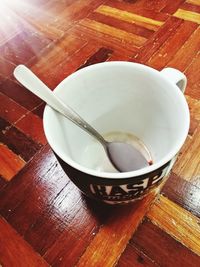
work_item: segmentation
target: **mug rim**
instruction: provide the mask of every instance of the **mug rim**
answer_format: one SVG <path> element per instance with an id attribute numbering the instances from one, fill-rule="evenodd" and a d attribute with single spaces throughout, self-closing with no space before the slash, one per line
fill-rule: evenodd
<path id="1" fill-rule="evenodd" d="M 78 170 L 84 173 L 102 178 L 116 179 L 125 178 L 132 178 L 143 175 L 147 175 L 152 172 L 158 169 L 174 158 L 181 148 L 185 141 L 187 137 L 189 129 L 190 121 L 190 117 L 188 105 L 184 95 L 178 87 L 165 77 L 161 75 L 160 71 L 145 65 L 139 63 L 123 61 L 110 61 L 108 62 L 97 63 L 76 71 L 67 77 L 62 80 L 56 87 L 53 92 L 56 95 L 58 95 L 66 81 L 66 80 L 73 79 L 82 72 L 86 72 L 93 68 L 101 68 L 105 65 L 136 66 L 134 67 L 145 69 L 152 73 L 169 84 L 172 89 L 179 97 L 181 102 L 184 107 L 185 113 L 184 124 L 184 128 L 181 136 L 174 147 L 159 161 L 149 166 L 134 171 L 114 173 L 112 172 L 102 172 L 85 167 L 68 157 L 66 157 L 65 153 L 61 150 L 57 149 L 55 143 L 49 138 L 50 134 L 48 130 L 48 116 L 49 112 L 56 112 L 50 106 L 46 105 L 44 110 L 43 119 L 43 123 L 45 135 L 50 146 L 61 159 L 69 165 Z"/>

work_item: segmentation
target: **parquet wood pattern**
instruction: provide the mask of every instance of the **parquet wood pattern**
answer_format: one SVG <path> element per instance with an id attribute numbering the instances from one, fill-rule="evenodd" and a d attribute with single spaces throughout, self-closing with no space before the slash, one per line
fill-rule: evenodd
<path id="1" fill-rule="evenodd" d="M 139 266 L 196 267 L 200 266 L 200 52 L 200 0 L 61 0 L 3 0 L 0 4 L 0 131 L 0 266 L 7 267 L 71 266 L 132 267 Z M 165 67 L 174 67 L 184 72 L 188 80 L 185 95 L 190 108 L 191 122 L 189 134 L 166 183 L 161 185 L 160 193 L 154 192 L 139 202 L 121 207 L 112 207 L 94 202 L 82 195 L 62 170 L 48 144 L 43 131 L 42 119 L 44 103 L 16 82 L 13 76 L 13 71 L 17 64 L 24 64 L 31 68 L 52 90 L 66 77 L 77 70 L 95 63 L 114 60 L 122 60 L 141 63 L 160 70 Z"/>

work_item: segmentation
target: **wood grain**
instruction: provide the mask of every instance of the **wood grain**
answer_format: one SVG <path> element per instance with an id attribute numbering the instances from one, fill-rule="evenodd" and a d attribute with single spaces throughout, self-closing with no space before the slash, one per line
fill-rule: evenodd
<path id="1" fill-rule="evenodd" d="M 36 267 L 40 266 L 43 267 L 49 266 L 42 257 L 35 252 L 28 243 L 24 241 L 22 237 L 20 237 L 18 233 L 13 229 L 11 227 L 5 220 L 0 217 L 0 229 L 1 227 L 0 236 L 0 243 L 1 241 L 0 250 L 0 263 L 4 266 L 25 266 Z"/>
<path id="2" fill-rule="evenodd" d="M 89 58 L 88 57 L 87 61 L 78 68 L 79 69 L 86 67 L 93 64 L 103 62 L 109 59 L 113 52 L 111 49 L 108 49 L 103 47 L 101 48 L 94 54 Z"/>
<path id="3" fill-rule="evenodd" d="M 129 242 L 125 250 L 121 256 L 116 266 L 119 267 L 135 266 L 140 267 L 145 267 L 160 266 L 155 262 L 157 261 L 153 260 L 143 252 L 140 251 L 142 250 L 134 246 L 134 244 L 130 243 Z"/>
<path id="4" fill-rule="evenodd" d="M 135 246 L 139 251 L 143 251 L 145 255 L 153 261 L 155 266 L 164 266 L 162 267 L 175 266 L 179 267 L 184 266 L 194 267 L 199 266 L 200 259 L 197 255 L 186 248 L 185 246 L 178 242 L 169 235 L 154 224 L 149 221 L 145 219 L 143 223 L 139 227 L 137 231 L 133 237 L 130 241 L 131 245 Z"/>
<path id="5" fill-rule="evenodd" d="M 140 26 L 133 21 L 132 19 L 128 20 L 126 20 L 122 18 L 119 16 L 110 16 L 106 13 L 102 12 L 96 12 L 99 11 L 98 9 L 93 13 L 88 16 L 89 19 L 95 20 L 122 30 L 138 35 L 143 37 L 148 38 L 152 35 L 154 31 L 152 30 L 147 29 L 146 27 Z"/>
<path id="6" fill-rule="evenodd" d="M 142 26 L 150 30 L 157 30 L 159 26 L 163 25 L 163 22 L 161 21 L 156 20 L 139 15 L 129 12 L 118 9 L 111 7 L 103 5 L 102 5 L 96 9 L 95 12 L 116 18 L 121 20 L 124 21 Z"/>
<path id="7" fill-rule="evenodd" d="M 10 79 L 6 79 L 5 81 L 4 79 L 0 85 L 0 92 L 16 102 L 17 103 L 23 107 L 29 110 L 31 110 L 35 107 L 39 105 L 42 101 L 37 97 L 18 83 L 17 82 Z"/>
<path id="8" fill-rule="evenodd" d="M 1 213 L 7 220 L 11 219 L 10 223 L 19 227 L 18 231 L 23 235 L 29 225 L 27 222 L 29 221 L 33 223 L 37 218 L 37 216 L 43 213 L 43 199 L 49 205 L 49 201 L 51 202 L 66 185 L 69 181 L 61 169 L 57 167 L 58 163 L 56 162 L 55 157 L 51 151 L 49 147 L 45 147 L 34 159 L 34 161 L 29 162 L 23 170 L 23 171 L 18 174 L 1 193 L 0 198 L 0 207 Z M 21 220 L 23 221 L 24 217 L 27 220 L 23 223 L 17 223 Z M 45 184 L 49 182 L 49 186 L 45 188 Z M 28 212 L 34 216 L 27 216 Z M 49 194 L 48 202 L 46 199 Z M 31 188 L 35 188 L 34 192 Z M 46 192 L 42 190 L 46 188 Z M 22 208 L 20 207 L 24 207 L 24 212 Z M 41 187 L 38 185 L 41 184 Z M 26 213 L 25 211 L 26 206 Z"/>
<path id="9" fill-rule="evenodd" d="M 187 2 L 183 3 L 180 7 L 182 7 L 180 8 L 188 11 L 197 12 L 195 13 L 200 13 L 200 9 L 199 5 L 192 3 L 190 3 L 186 1 Z"/>
<path id="10" fill-rule="evenodd" d="M 186 2 L 192 4 L 196 5 L 200 5 L 199 0 L 186 0 Z"/>
<path id="11" fill-rule="evenodd" d="M 157 52 L 157 51 L 168 39 L 169 38 L 176 32 L 178 26 L 179 27 L 181 25 L 182 21 L 175 18 L 171 17 L 166 22 L 160 29 L 160 30 L 155 32 L 152 36 L 146 43 L 138 53 L 133 57 L 133 61 L 134 61 L 145 64 L 143 63 L 145 63 L 151 58 L 153 54 Z"/>
<path id="12" fill-rule="evenodd" d="M 163 189 L 162 192 L 164 195 L 175 203 L 187 210 L 199 218 L 200 218 L 200 196 L 198 193 L 200 185 L 199 180 L 200 179 L 197 179 L 193 181 L 187 181 L 176 175 L 176 174 L 172 173 L 170 176 Z"/>
<path id="13" fill-rule="evenodd" d="M 199 40 L 200 27 L 198 27 L 191 36 L 185 43 L 181 48 L 176 54 L 171 61 L 167 64 L 168 66 L 176 68 L 184 72 L 191 63 L 191 58 L 195 58 L 198 53 L 200 48 L 199 43 L 200 38 Z"/>
<path id="14" fill-rule="evenodd" d="M 162 10 L 162 12 L 170 14 L 172 14 L 177 11 L 179 7 L 184 1 L 185 0 L 179 0 L 175 1 L 171 2 L 173 1 L 167 1 L 166 5 L 165 6 Z"/>
<path id="15" fill-rule="evenodd" d="M 200 245 L 199 241 L 200 231 L 200 219 L 199 219 L 190 213 L 171 201 L 161 195 L 160 196 L 156 203 L 152 207 L 147 214 L 148 218 L 154 223 L 166 232 L 168 233 L 181 243 L 189 248 L 198 255 L 200 255 Z"/>
<path id="16" fill-rule="evenodd" d="M 146 38 L 136 35 L 132 33 L 127 33 L 127 32 L 105 24 L 87 19 L 84 19 L 80 24 L 85 27 L 93 30 L 96 32 L 104 33 L 105 34 L 117 39 L 123 40 L 125 42 L 130 43 L 138 47 L 143 45 L 146 41 Z"/>
<path id="17" fill-rule="evenodd" d="M 197 53 L 197 54 L 193 60 L 188 68 L 186 69 L 185 74 L 187 75 L 188 79 L 188 85 L 187 94 L 193 98 L 195 100 L 200 99 L 199 86 L 199 79 L 200 75 L 199 71 L 200 59 L 200 53 Z M 199 113 L 198 110 L 195 114 L 195 116 L 198 116 Z M 196 104 L 194 106 L 195 107 L 198 105 Z M 190 114 L 193 116 L 194 114 Z M 190 101 L 189 104 L 191 103 Z M 194 105 L 190 105 L 192 106 Z"/>
<path id="18" fill-rule="evenodd" d="M 168 63 L 180 49 L 190 37 L 192 33 L 196 30 L 198 26 L 194 23 L 188 22 L 189 21 L 184 21 L 177 29 L 175 33 L 160 47 L 147 62 L 148 65 L 152 67 L 160 70 L 165 67 Z"/>
<path id="19" fill-rule="evenodd" d="M 25 163 L 25 161 L 18 156 L 16 155 L 3 144 L 0 143 L 0 175 L 4 177 L 7 181 L 9 181 L 24 167 Z"/>
<path id="20" fill-rule="evenodd" d="M 123 207 L 120 209 L 116 209 L 116 214 L 107 221 L 106 225 L 102 227 L 98 233 L 95 237 L 91 242 L 86 251 L 79 261 L 77 266 L 113 266 L 116 262 L 118 255 L 120 255 L 124 249 L 129 239 L 136 229 L 139 223 L 142 219 L 147 210 L 150 203 L 151 203 L 155 196 L 156 195 L 152 194 L 147 197 L 142 201 L 134 205 L 127 207 Z M 112 247 L 112 253 L 107 253 L 110 247 Z M 127 220 L 130 223 L 126 224 Z"/>
<path id="21" fill-rule="evenodd" d="M 188 105 L 189 105 L 190 112 L 190 116 L 199 122 L 200 120 L 200 105 L 198 100 L 187 95 L 186 97 Z"/>
<path id="22" fill-rule="evenodd" d="M 45 145 L 47 142 L 46 138 L 44 134 L 42 119 L 32 113 L 27 113 L 24 117 L 18 120 L 15 124 L 15 125 L 18 129 L 24 133 L 29 137 L 31 137 L 31 139 L 40 144 Z"/>
<path id="23" fill-rule="evenodd" d="M 10 149 L 16 154 L 19 155 L 26 161 L 30 160 L 36 153 L 36 152 L 40 150 L 41 146 L 41 145 L 36 143 L 30 138 L 17 129 L 16 127 L 12 126 L 11 127 L 5 130 L 2 135 L 0 133 L 1 139 L 2 137 L 2 142 L 5 142 Z"/>
<path id="24" fill-rule="evenodd" d="M 0 79 L 0 81 L 1 83 L 4 79 L 12 74 L 14 69 L 17 66 L 11 62 L 8 61 L 0 57 L 0 75 L 1 73 Z"/>
<path id="25" fill-rule="evenodd" d="M 174 173 L 186 180 L 194 180 L 198 178 L 200 174 L 200 158 L 199 153 L 200 141 L 200 137 L 199 132 L 200 134 L 200 128 L 198 127 L 195 132 L 191 138 L 188 138 L 188 142 L 186 143 L 182 149 L 182 153 L 179 158 L 174 167 Z M 192 160 L 191 162 L 191 158 L 192 156 Z"/>
<path id="26" fill-rule="evenodd" d="M 174 16 L 182 19 L 191 21 L 199 24 L 200 22 L 200 14 L 199 14 L 195 12 L 190 11 L 182 9 L 178 9 L 174 14 Z"/>
<path id="27" fill-rule="evenodd" d="M 0 190 L 2 190 L 7 184 L 8 182 L 4 179 L 6 178 L 3 178 L 0 174 Z"/>
<path id="28" fill-rule="evenodd" d="M 14 123 L 24 116 L 24 115 L 29 111 L 5 95 L 1 93 L 0 94 L 0 103 L 1 101 L 0 110 L 0 114 L 1 118 L 5 119 L 6 120 L 12 124 L 13 123 Z"/>
<path id="29" fill-rule="evenodd" d="M 156 6 L 154 1 L 140 0 L 142 1 L 120 1 L 110 0 L 105 3 L 108 5 L 108 6 L 129 12 L 143 17 L 159 21 L 167 21 L 165 20 L 169 17 L 167 13 L 168 12 L 159 12 L 159 8 L 163 8 L 158 6 L 161 4 L 163 7 L 167 4 L 165 3 L 161 3 L 157 2 Z M 171 5 L 173 4 L 171 3 L 170 3 Z"/>
<path id="30" fill-rule="evenodd" d="M 34 57 L 40 52 L 40 50 L 47 46 L 51 40 L 48 39 L 43 37 L 42 35 L 35 32 L 33 32 L 29 29 L 25 29 L 16 35 L 6 43 L 5 43 L 1 46 L 0 47 L 0 51 L 1 57 L 15 64 L 26 63 Z"/>

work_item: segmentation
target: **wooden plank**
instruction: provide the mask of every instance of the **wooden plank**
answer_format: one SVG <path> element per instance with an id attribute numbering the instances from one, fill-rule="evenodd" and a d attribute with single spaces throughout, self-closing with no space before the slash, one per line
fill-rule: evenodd
<path id="1" fill-rule="evenodd" d="M 179 19 L 172 17 L 171 16 L 159 30 L 152 35 L 152 36 L 145 44 L 140 50 L 133 58 L 133 62 L 134 61 L 145 64 L 153 55 L 153 54 L 157 52 L 160 47 L 172 36 L 173 36 L 177 29 L 182 23 L 183 22 Z"/>
<path id="2" fill-rule="evenodd" d="M 148 65 L 152 67 L 160 70 L 166 66 L 166 65 L 174 56 L 180 49 L 184 44 L 190 37 L 193 32 L 197 29 L 197 25 L 194 23 L 186 21 L 184 21 L 177 29 L 177 31 L 168 39 L 166 41 L 153 55 L 147 62 Z"/>
<path id="3" fill-rule="evenodd" d="M 188 84 L 186 94 L 192 97 L 193 99 L 200 100 L 199 84 L 200 82 L 200 53 L 198 53 L 189 66 L 186 70 L 185 72 L 186 78 L 187 76 Z M 196 110 L 195 115 L 195 117 L 197 117 L 199 113 L 199 110 Z M 192 108 L 194 103 L 191 103 L 192 105 L 191 109 Z M 198 105 L 194 105 L 195 108 Z"/>
<path id="4" fill-rule="evenodd" d="M 193 134 L 197 131 L 199 125 L 200 119 L 200 102 L 198 100 L 193 98 L 188 95 L 186 95 L 186 99 L 189 107 L 190 113 L 190 125 L 189 134 L 192 138 Z M 194 94 L 195 91 L 194 88 L 196 84 L 195 82 L 194 87 L 192 85 L 191 89 L 190 87 L 187 87 L 187 94 Z M 188 77 L 187 73 L 186 76 L 187 77 Z M 194 65 L 192 64 L 191 64 L 192 66 Z M 192 78 L 192 75 L 191 76 Z"/>
<path id="5" fill-rule="evenodd" d="M 17 231 L 31 244 L 34 249 L 42 254 L 47 253 L 49 259 L 56 262 L 55 253 L 62 254 L 65 250 L 65 246 L 60 246 L 60 241 L 59 236 L 63 233 L 63 238 L 68 236 L 68 231 L 72 231 L 74 236 L 79 240 L 85 238 L 80 247 L 80 253 L 84 247 L 84 242 L 88 242 L 89 239 L 98 228 L 100 223 L 103 223 L 107 217 L 103 214 L 108 214 L 109 208 L 89 200 L 83 198 L 80 192 L 69 180 L 57 163 L 53 154 L 47 146 L 39 155 L 37 155 L 31 163 L 27 164 L 26 168 L 2 191 L 0 201 L 0 212 Z M 68 256 L 63 254 L 63 262 Z M 77 248 L 73 253 L 79 253 Z M 56 248 L 57 252 L 53 249 Z"/>
<path id="6" fill-rule="evenodd" d="M 69 75 L 74 72 L 82 65 L 83 65 L 85 61 L 99 50 L 101 46 L 97 43 L 86 41 L 84 45 L 79 48 L 73 55 L 74 56 L 66 57 L 64 51 L 60 54 L 63 58 L 61 62 L 53 64 L 54 61 L 50 61 L 48 54 L 47 56 L 47 60 L 46 60 L 44 55 L 44 60 L 42 60 L 33 66 L 32 69 L 49 87 L 53 89 L 54 88 L 65 78 Z M 47 61 L 50 67 L 52 63 L 52 70 L 48 72 L 48 76 L 46 75 Z M 56 52 L 54 55 L 57 56 Z"/>
<path id="7" fill-rule="evenodd" d="M 2 134 L 6 129 L 7 129 L 11 127 L 11 124 L 6 120 L 2 118 L 0 118 L 0 138 Z M 2 143 L 2 139 L 0 139 L 1 141 Z"/>
<path id="8" fill-rule="evenodd" d="M 65 20 L 61 19 L 56 19 L 53 14 L 48 14 L 48 12 L 45 14 L 44 10 L 40 10 L 40 15 L 43 14 L 43 16 L 42 21 L 39 17 L 38 19 L 38 11 L 36 12 L 37 14 L 37 21 L 32 13 L 31 15 L 29 14 L 24 16 L 25 20 L 34 28 L 36 29 L 49 39 L 53 41 L 54 41 L 58 40 L 64 36 L 65 32 L 62 28 L 63 28 L 63 25 L 67 25 L 69 28 L 69 21 L 67 24 Z M 49 23 L 46 22 L 49 21 Z"/>
<path id="9" fill-rule="evenodd" d="M 15 154 L 20 155 L 23 160 L 27 162 L 29 160 L 35 155 L 37 151 L 41 149 L 42 145 L 34 142 L 33 140 L 28 137 L 16 128 L 16 127 L 13 126 L 8 129 L 7 129 L 2 133 L 0 133 L 0 136 L 1 142 L 8 146 Z"/>
<path id="10" fill-rule="evenodd" d="M 106 5 L 111 7 L 126 11 L 132 13 L 137 14 L 140 16 L 148 18 L 159 21 L 166 21 L 169 16 L 169 15 L 163 12 L 158 12 L 157 7 L 159 9 L 163 7 L 158 7 L 157 4 L 155 5 L 154 1 L 145 0 L 135 1 L 134 2 L 130 0 L 124 1 L 108 0 L 107 2 L 106 0 Z M 158 1 L 162 1 L 163 0 L 159 0 L 157 1 L 158 5 L 159 5 Z M 165 6 L 165 2 L 164 5 L 162 6 Z M 171 3 L 170 3 L 171 5 L 173 4 Z"/>
<path id="11" fill-rule="evenodd" d="M 52 89 L 64 78 L 65 78 L 65 74 L 64 73 L 61 80 L 60 77 L 56 71 L 57 67 L 58 68 L 64 72 L 63 67 L 63 65 L 66 65 L 66 61 L 73 55 L 80 51 L 82 49 L 87 45 L 87 40 L 78 37 L 73 34 L 67 34 L 64 38 L 60 40 L 57 44 L 50 47 L 43 51 L 39 61 L 31 66 L 32 71 L 45 83 Z M 52 74 L 53 75 L 52 81 L 51 79 Z M 59 82 L 56 81 L 59 79 Z M 45 74 L 48 73 L 48 75 Z"/>
<path id="12" fill-rule="evenodd" d="M 190 116 L 192 117 L 199 122 L 200 122 L 200 101 L 198 99 L 190 97 L 189 95 L 186 95 L 186 99 L 190 110 Z M 190 67 L 186 72 L 187 78 L 188 76 L 189 83 L 191 82 L 192 83 L 197 79 L 192 75 L 188 73 L 188 74 L 187 76 L 187 71 L 189 72 L 193 69 L 190 69 Z M 191 67 L 194 68 L 194 72 L 195 70 L 194 66 L 192 63 Z"/>
<path id="13" fill-rule="evenodd" d="M 192 117 L 190 117 L 190 125 L 188 134 L 191 138 L 193 136 L 197 129 L 199 125 L 198 121 Z"/>
<path id="14" fill-rule="evenodd" d="M 96 266 L 94 267 L 103 266 L 113 266 L 116 262 L 118 258 L 124 250 L 128 241 L 131 237 L 134 232 L 141 221 L 148 208 L 150 204 L 153 200 L 155 196 L 154 194 L 150 194 L 145 198 L 143 200 L 131 205 L 125 207 L 117 208 L 114 213 L 103 227 L 101 227 L 98 233 L 91 242 L 86 251 L 80 259 L 76 266 Z M 108 254 L 108 250 L 112 247 L 112 252 Z M 126 222 L 130 222 L 127 224 Z"/>
<path id="15" fill-rule="evenodd" d="M 188 181 L 197 179 L 199 177 L 200 173 L 200 127 L 198 127 L 192 137 L 188 139 L 188 141 L 184 146 L 182 149 L 181 154 L 173 168 L 174 173 L 186 180 Z"/>
<path id="16" fill-rule="evenodd" d="M 24 30 L 15 36 L 6 43 L 4 45 L 0 46 L 0 51 L 1 57 L 6 59 L 11 62 L 17 65 L 22 63 L 25 64 L 32 58 L 35 57 L 38 52 L 50 43 L 51 40 L 48 39 L 41 35 L 36 32 L 28 30 L 29 29 L 24 29 Z"/>
<path id="17" fill-rule="evenodd" d="M 78 211 L 75 215 L 70 224 L 62 233 L 56 240 L 54 244 L 48 249 L 44 255 L 44 257 L 48 263 L 54 266 L 74 266 L 78 261 L 78 260 L 82 255 L 92 240 L 98 232 L 100 226 L 103 221 L 106 221 L 109 216 L 111 209 L 99 203 L 94 203 L 90 200 L 86 202 L 88 203 L 87 209 L 82 203 L 82 205 Z M 71 245 L 73 242 L 73 246 Z"/>
<path id="18" fill-rule="evenodd" d="M 35 107 L 42 103 L 42 100 L 41 100 L 33 94 L 18 83 L 9 79 L 5 79 L 0 85 L 0 92 L 4 94 L 16 102 L 20 105 L 28 110 L 32 110 Z"/>
<path id="19" fill-rule="evenodd" d="M 114 52 L 111 56 L 108 61 L 130 61 L 131 60 L 131 56 L 133 55 L 128 56 L 130 55 L 127 55 L 127 52 L 126 54 L 122 54 L 117 52 Z"/>
<path id="20" fill-rule="evenodd" d="M 12 124 L 13 123 L 14 123 L 21 118 L 28 112 L 28 110 L 24 108 L 20 105 L 18 104 L 7 96 L 1 93 L 0 94 L 0 104 L 1 102 L 0 109 L 0 114 L 1 118 L 3 118 Z"/>
<path id="21" fill-rule="evenodd" d="M 195 181 L 189 181 L 189 182 L 185 180 L 173 173 L 172 173 L 166 183 L 162 190 L 162 194 L 163 194 L 172 201 L 176 203 L 183 208 L 187 210 L 196 216 L 200 218 L 200 197 L 199 193 L 200 189 L 199 178 Z"/>
<path id="22" fill-rule="evenodd" d="M 120 20 L 139 25 L 144 27 L 150 30 L 157 30 L 159 26 L 163 25 L 163 22 L 146 17 L 142 16 L 129 12 L 125 11 L 115 8 L 104 5 L 102 5 L 96 9 L 95 12 L 116 18 Z"/>
<path id="23" fill-rule="evenodd" d="M 116 266 L 119 267 L 135 266 L 140 267 L 158 267 L 159 265 L 153 260 L 149 257 L 140 249 L 136 247 L 131 243 L 128 243 L 128 244 L 125 250 L 121 256 Z"/>
<path id="24" fill-rule="evenodd" d="M 188 11 L 195 12 L 196 13 L 200 13 L 200 4 L 198 5 L 196 5 L 189 3 L 187 1 L 181 5 L 180 8 L 185 10 Z"/>
<path id="25" fill-rule="evenodd" d="M 43 51 L 42 56 L 38 62 L 32 67 L 33 71 L 36 70 L 42 69 L 42 71 L 46 71 L 51 72 L 50 68 L 59 64 L 78 51 L 84 46 L 88 43 L 87 42 L 84 38 L 81 38 L 70 33 L 71 34 L 67 34 L 57 43 L 52 45 L 52 46 L 47 49 Z"/>
<path id="26" fill-rule="evenodd" d="M 19 120 L 17 122 L 15 125 L 18 129 L 24 133 L 33 140 L 38 143 L 45 145 L 47 142 L 44 132 L 43 128 L 43 124 L 42 119 L 30 112 L 29 113 Z"/>
<path id="27" fill-rule="evenodd" d="M 80 25 L 81 25 L 88 28 L 93 30 L 96 32 L 98 32 L 106 34 L 112 37 L 117 39 L 122 42 L 126 42 L 136 46 L 138 47 L 143 45 L 146 41 L 147 39 L 141 36 L 131 33 L 125 31 L 108 25 L 95 21 L 89 19 L 85 19 L 81 21 L 80 20 Z"/>
<path id="28" fill-rule="evenodd" d="M 103 47 L 99 49 L 96 53 L 86 60 L 87 61 L 78 68 L 80 69 L 90 65 L 98 63 L 103 62 L 109 59 L 113 52 L 111 49 L 108 49 Z"/>
<path id="29" fill-rule="evenodd" d="M 40 9 L 36 8 L 31 11 L 25 13 L 23 16 L 26 21 L 40 32 L 41 32 L 48 38 L 54 41 L 58 40 L 63 37 L 66 33 L 74 24 L 74 22 L 79 20 L 85 17 L 98 6 L 106 0 L 79 0 L 73 1 L 71 0 L 66 2 L 60 1 L 55 1 L 51 2 Z"/>
<path id="30" fill-rule="evenodd" d="M 200 257 L 196 255 L 196 254 L 189 250 L 183 245 L 174 239 L 164 231 L 148 220 L 146 218 L 140 226 L 135 234 L 131 239 L 130 243 L 136 247 L 155 262 L 158 266 L 167 267 L 171 266 L 182 267 L 195 267 L 200 265 Z"/>
<path id="31" fill-rule="evenodd" d="M 27 63 L 31 58 L 35 56 L 35 55 L 30 47 L 21 37 L 21 33 L 17 35 L 11 40 L 10 40 L 2 46 L 0 48 L 0 52 L 3 58 L 7 59 L 7 60 L 12 62 L 17 65 L 23 63 Z"/>
<path id="32" fill-rule="evenodd" d="M 63 12 L 61 15 L 61 16 L 67 18 L 65 17 L 70 18 L 71 21 L 76 22 L 86 17 L 87 17 L 87 15 L 95 10 L 99 5 L 103 4 L 106 0 L 75 0 L 77 1 L 73 1 L 73 3 L 65 10 Z"/>
<path id="33" fill-rule="evenodd" d="M 198 255 L 200 255 L 200 244 L 199 240 L 200 232 L 200 219 L 196 217 L 189 212 L 184 209 L 165 197 L 160 195 L 159 199 L 151 207 L 147 214 L 148 218 L 155 224 L 172 236 L 181 243 L 188 248 Z M 200 262 L 200 256 L 199 259 Z"/>
<path id="34" fill-rule="evenodd" d="M 178 69 L 184 72 L 188 67 L 191 63 L 191 59 L 192 59 L 198 54 L 200 47 L 200 28 L 199 26 L 190 37 L 176 54 L 172 60 L 168 62 L 167 66 L 173 67 Z"/>
<path id="35" fill-rule="evenodd" d="M 91 44 L 96 43 L 100 49 L 101 46 L 112 50 L 115 51 L 120 54 L 126 56 L 131 56 L 140 49 L 130 43 L 122 42 L 120 42 L 120 47 L 119 44 L 119 39 L 114 38 L 106 34 L 100 32 L 96 32 L 93 30 L 77 24 L 73 29 L 73 32 L 77 33 L 75 34 L 80 34 L 80 31 L 83 38 L 87 38 L 88 42 L 88 45 L 91 46 Z"/>
<path id="36" fill-rule="evenodd" d="M 6 60 L 1 57 L 0 58 L 0 84 L 2 84 L 2 83 L 4 79 L 4 78 L 8 77 L 12 74 L 14 69 L 15 69 L 16 65 L 11 62 L 10 62 Z"/>
<path id="37" fill-rule="evenodd" d="M 177 0 L 175 1 L 167 0 L 166 6 L 161 10 L 161 12 L 168 13 L 168 14 L 172 14 L 177 11 L 177 10 L 179 7 L 184 1 L 185 0 Z"/>
<path id="38" fill-rule="evenodd" d="M 45 103 L 41 103 L 41 104 L 37 106 L 37 107 L 32 110 L 32 113 L 35 114 L 42 119 L 43 118 L 43 114 L 44 110 L 46 104 Z"/>
<path id="39" fill-rule="evenodd" d="M 49 266 L 45 260 L 31 248 L 31 246 L 26 242 L 19 235 L 4 219 L 0 217 L 0 240 L 1 244 L 0 249 L 0 261 L 3 267 L 4 266 L 11 266 L 32 267 L 37 267 L 39 266 L 44 267 Z"/>
<path id="40" fill-rule="evenodd" d="M 127 0 L 126 2 L 126 0 L 123 2 L 128 3 L 129 3 L 133 5 L 135 10 L 137 11 L 138 9 L 138 12 L 143 9 L 144 10 L 151 10 L 159 12 L 162 9 L 166 6 L 166 2 L 168 1 L 164 0 L 157 0 L 155 4 L 155 0 L 145 0 L 135 1 Z"/>
<path id="41" fill-rule="evenodd" d="M 73 266 L 77 263 L 78 259 L 84 252 L 90 241 L 91 241 L 90 238 L 84 239 L 81 238 L 76 236 L 72 231 L 68 231 L 66 230 L 56 241 L 52 247 L 52 248 L 47 251 L 47 253 L 45 253 L 44 258 L 51 266 L 64 266 L 62 267 L 69 266 Z"/>
<path id="42" fill-rule="evenodd" d="M 6 181 L 10 181 L 25 165 L 25 161 L 21 158 L 12 152 L 8 147 L 1 143 L 0 144 L 0 174 Z"/>
<path id="43" fill-rule="evenodd" d="M 8 5 L 5 4 L 7 3 L 2 3 L 1 6 L 0 14 L 1 18 L 0 35 L 0 46 L 3 45 L 15 36 L 21 32 L 22 23 L 21 22 L 20 17 L 15 14 L 12 9 L 10 9 Z M 6 17 L 5 15 L 6 13 Z M 12 20 L 11 18 L 12 16 Z"/>
<path id="44" fill-rule="evenodd" d="M 190 11 L 182 9 L 178 9 L 173 15 L 178 18 L 180 18 L 186 20 L 187 20 L 200 24 L 200 14 L 195 12 Z"/>
<path id="45" fill-rule="evenodd" d="M 128 22 L 124 20 L 120 19 L 120 17 L 115 18 L 114 16 L 110 16 L 106 14 L 94 12 L 95 13 L 90 14 L 87 18 L 106 24 L 125 31 L 128 32 L 138 35 L 143 37 L 148 38 L 152 35 L 154 31 L 138 25 L 131 20 Z"/>
<path id="46" fill-rule="evenodd" d="M 20 14 L 27 23 L 31 28 L 35 29 L 39 32 L 40 32 L 47 38 L 53 41 L 59 40 L 63 35 L 64 37 L 65 32 L 71 25 L 72 24 L 70 19 L 68 18 L 67 13 L 65 16 L 61 16 L 61 15 L 67 7 L 67 3 L 62 1 L 50 1 L 44 6 L 39 5 L 41 6 L 40 7 L 31 5 L 26 5 L 28 6 L 28 10 L 21 10 Z M 67 0 L 68 4 L 70 4 L 69 0 L 68 2 Z"/>
<path id="47" fill-rule="evenodd" d="M 26 166 L 9 184 L 1 193 L 0 200 L 0 212 L 18 232 L 24 236 L 27 231 L 31 228 L 44 211 L 48 210 L 50 204 L 59 194 L 69 181 L 65 174 L 60 167 L 57 162 L 54 155 L 47 145 L 31 162 L 29 162 Z"/>
<path id="48" fill-rule="evenodd" d="M 24 224 L 23 228 L 20 229 L 24 232 L 25 238 L 32 246 L 37 251 L 42 255 L 46 253 L 54 260 L 53 251 L 52 253 L 51 247 L 57 246 L 56 242 L 62 234 L 68 236 L 68 231 L 72 231 L 78 239 L 86 235 L 86 239 L 89 239 L 92 234 L 95 227 L 99 228 L 99 221 L 95 218 L 96 216 L 102 208 L 101 207 L 96 207 L 95 215 L 91 214 L 91 210 L 84 210 L 85 202 L 84 198 L 81 195 L 81 193 L 75 186 L 72 182 L 68 182 L 67 184 L 59 194 L 55 195 L 54 192 L 50 195 L 50 201 L 44 198 L 43 205 L 47 207 L 37 214 L 37 218 L 32 223 L 32 220 L 28 219 L 28 225 Z M 15 213 L 13 217 L 17 226 L 19 225 L 19 221 L 18 214 L 23 215 L 24 206 L 26 206 L 25 200 L 19 209 Z M 31 200 L 27 207 L 30 211 L 31 204 Z M 61 254 L 64 248 L 61 246 L 59 250 Z M 106 209 L 102 212 L 106 213 Z M 13 221 L 11 217 L 11 222 Z M 65 260 L 67 257 L 65 255 Z"/>
<path id="49" fill-rule="evenodd" d="M 0 174 L 0 193 L 2 189 L 3 191 L 3 189 L 7 184 L 8 183 Z"/>
<path id="50" fill-rule="evenodd" d="M 191 4 L 200 6 L 200 4 L 199 0 L 186 0 L 186 3 L 190 3 Z"/>

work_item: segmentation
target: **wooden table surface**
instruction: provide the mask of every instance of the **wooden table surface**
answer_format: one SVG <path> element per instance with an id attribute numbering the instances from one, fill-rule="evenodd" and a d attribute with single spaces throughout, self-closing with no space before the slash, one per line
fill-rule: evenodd
<path id="1" fill-rule="evenodd" d="M 62 266 L 105 267 L 116 266 L 120 267 L 145 266 L 200 267 L 200 261 L 200 54 L 200 0 L 56 0 L 5 0 L 0 3 L 0 209 L 0 267 L 23 267 Z M 168 65 L 184 72 L 188 79 L 186 95 L 191 114 L 191 124 L 189 134 L 168 180 L 158 195 L 151 194 L 141 201 L 130 205 L 114 207 L 99 204 L 84 197 L 69 179 L 60 167 L 45 138 L 42 123 L 44 103 L 17 83 L 12 75 L 14 67 L 21 63 L 30 67 L 52 90 L 64 78 L 78 69 L 95 63 L 115 60 L 122 60 L 142 63 L 160 70 Z"/>

